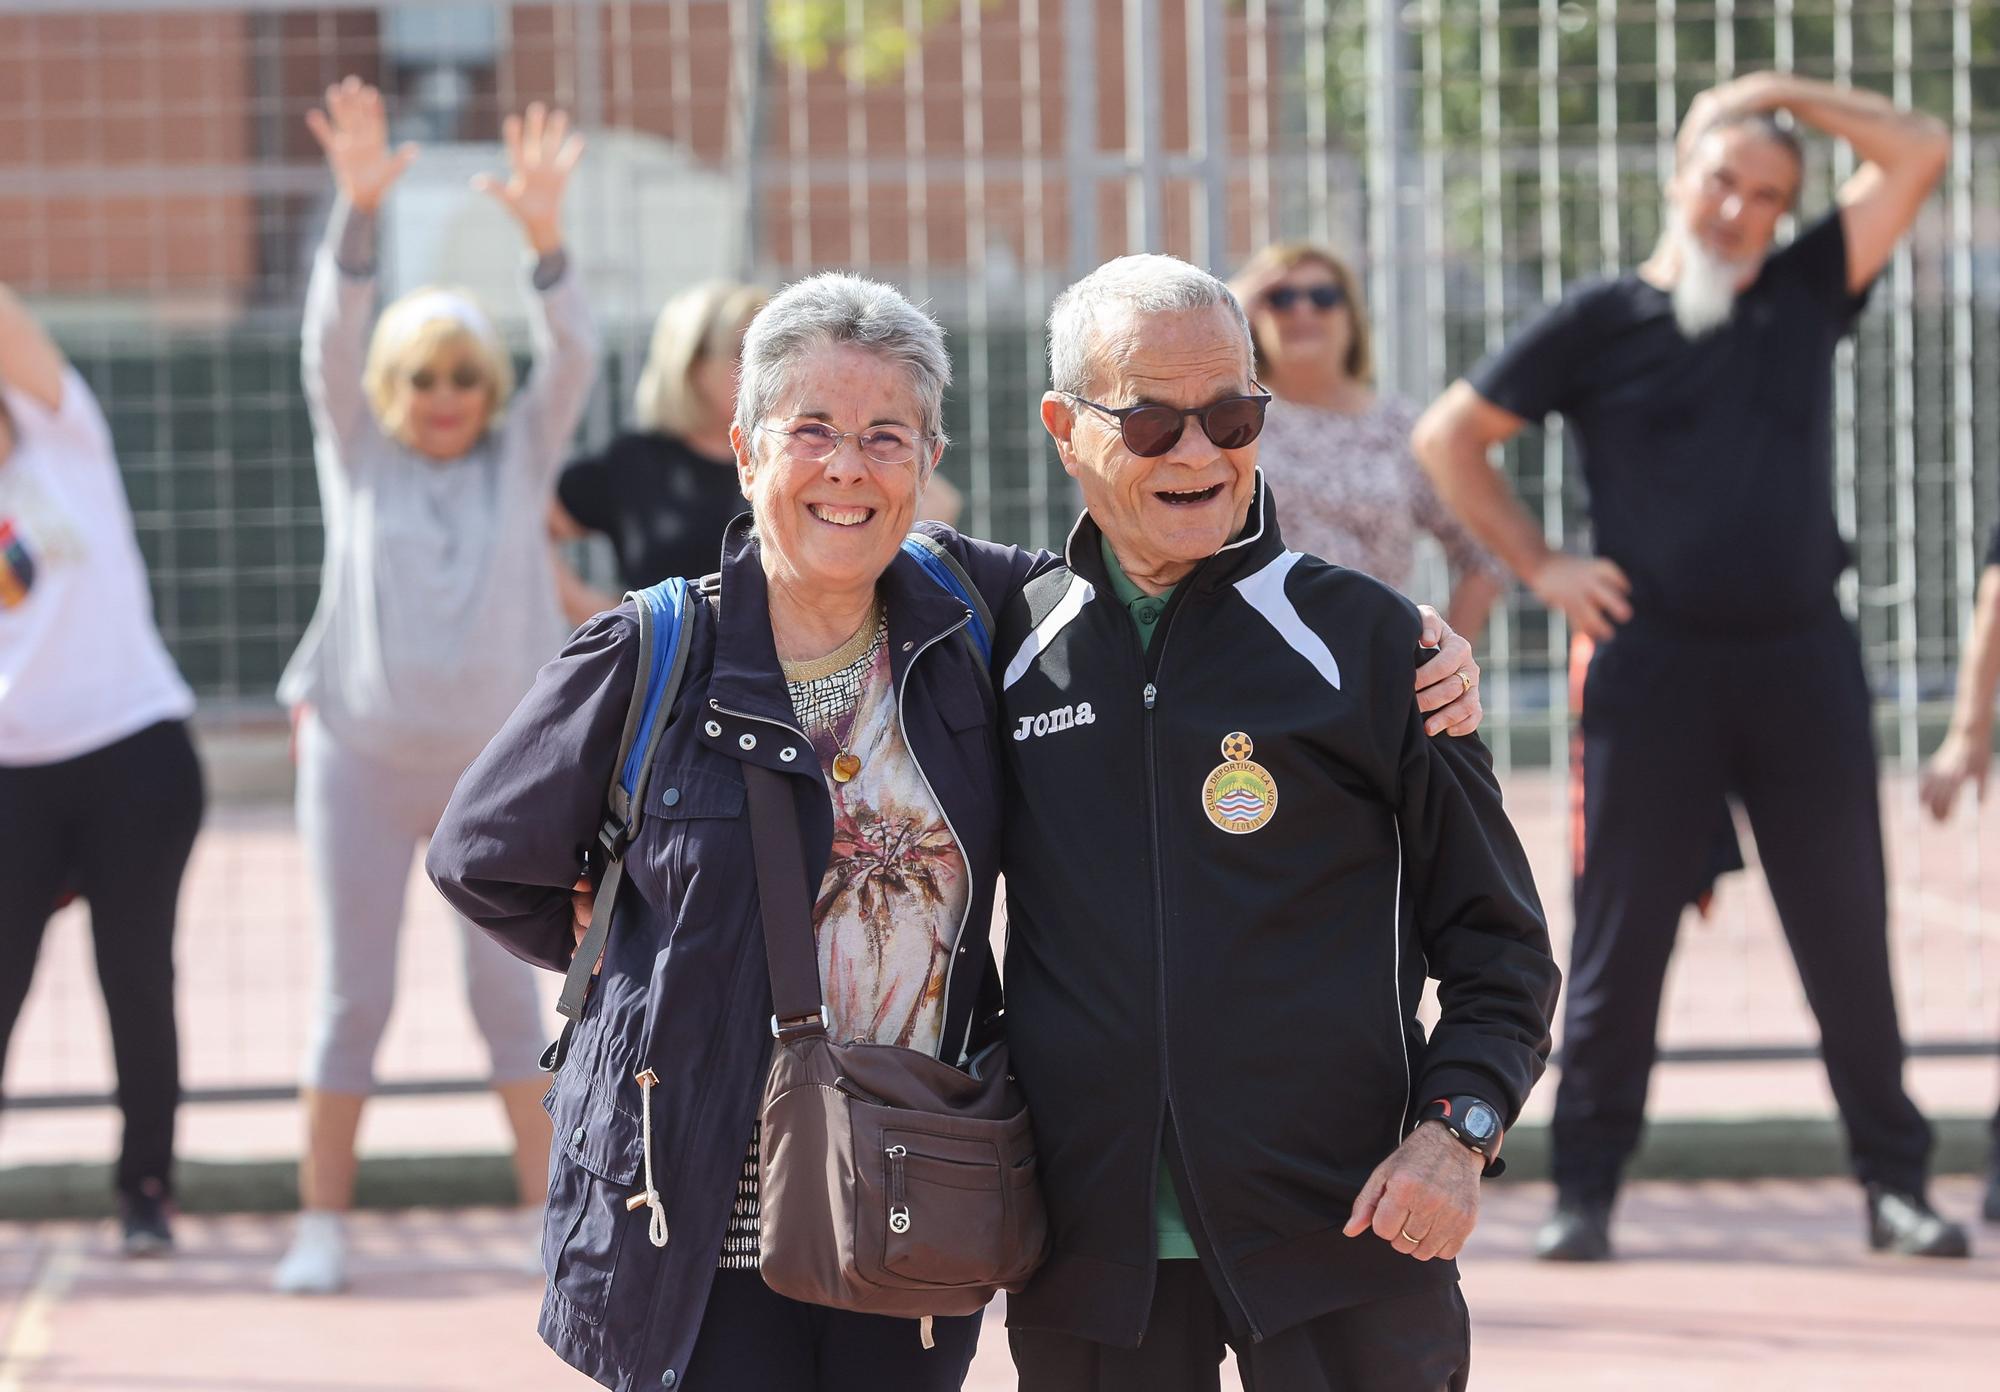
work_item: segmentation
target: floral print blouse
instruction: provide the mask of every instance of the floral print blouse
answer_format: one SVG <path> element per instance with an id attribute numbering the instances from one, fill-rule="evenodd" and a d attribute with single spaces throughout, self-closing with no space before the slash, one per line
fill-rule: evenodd
<path id="1" fill-rule="evenodd" d="M 1473 538 L 1437 496 L 1412 453 L 1409 441 L 1419 413 L 1404 399 L 1384 394 L 1358 415 L 1274 399 L 1259 445 L 1259 462 L 1273 493 L 1286 542 L 1295 549 L 1364 572 L 1405 593 L 1413 577 L 1417 536 L 1427 531 L 1441 543 L 1455 578 L 1478 572 L 1502 574 L 1501 566 Z"/>

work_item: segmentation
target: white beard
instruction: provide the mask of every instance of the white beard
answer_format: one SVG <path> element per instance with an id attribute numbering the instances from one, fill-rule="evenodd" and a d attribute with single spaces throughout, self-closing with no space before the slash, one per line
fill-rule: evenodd
<path id="1" fill-rule="evenodd" d="M 1714 255 L 1678 220 L 1673 231 L 1679 255 L 1679 271 L 1670 296 L 1677 325 L 1685 337 L 1693 341 L 1724 325 L 1731 316 L 1743 267 Z"/>

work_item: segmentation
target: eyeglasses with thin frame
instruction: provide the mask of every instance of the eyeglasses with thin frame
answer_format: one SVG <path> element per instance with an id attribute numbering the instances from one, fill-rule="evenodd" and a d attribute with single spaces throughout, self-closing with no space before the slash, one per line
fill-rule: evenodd
<path id="1" fill-rule="evenodd" d="M 478 389 L 485 384 L 484 375 L 472 364 L 460 363 L 448 375 L 442 374 L 429 367 L 420 368 L 410 373 L 408 379 L 410 387 L 418 393 L 428 393 L 447 381 L 451 387 L 462 392 Z"/>
<path id="2" fill-rule="evenodd" d="M 1187 417 L 1196 417 L 1209 441 L 1220 449 L 1231 450 L 1245 447 L 1257 439 L 1265 423 L 1265 413 L 1272 396 L 1253 380 L 1256 394 L 1227 397 L 1197 408 L 1178 408 L 1156 403 L 1144 403 L 1115 409 L 1066 392 L 1072 400 L 1118 422 L 1121 438 L 1129 452 L 1140 457 L 1155 457 L 1169 453 L 1182 438 Z"/>
<path id="3" fill-rule="evenodd" d="M 1287 311 L 1303 299 L 1308 300 L 1315 310 L 1323 313 L 1331 311 L 1347 301 L 1346 289 L 1338 285 L 1322 284 L 1308 287 L 1281 285 L 1266 292 L 1265 299 L 1272 309 L 1281 312 Z"/>
<path id="4" fill-rule="evenodd" d="M 880 425 L 853 432 L 841 432 L 822 422 L 806 421 L 789 426 L 759 426 L 760 430 L 783 437 L 785 453 L 797 461 L 818 463 L 830 459 L 845 440 L 853 439 L 861 453 L 871 461 L 882 465 L 905 466 L 916 460 L 925 434 L 902 426 Z"/>

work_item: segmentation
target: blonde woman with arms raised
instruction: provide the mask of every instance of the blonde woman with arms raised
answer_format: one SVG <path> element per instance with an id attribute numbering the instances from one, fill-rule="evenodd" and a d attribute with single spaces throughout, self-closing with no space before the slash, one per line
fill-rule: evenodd
<path id="1" fill-rule="evenodd" d="M 414 146 L 391 147 L 380 93 L 350 77 L 308 116 L 340 194 L 311 278 L 303 332 L 303 366 L 327 536 L 320 605 L 278 688 L 296 723 L 298 819 L 314 890 L 322 967 L 302 1090 L 306 1128 L 298 1235 L 274 1276 L 279 1290 L 330 1293 L 347 1279 L 341 1214 L 352 1204 L 357 1129 L 394 993 L 396 947 L 411 859 L 433 830 L 460 772 L 498 729 L 564 631 L 544 531 L 546 496 L 593 384 L 600 345 L 560 233 L 563 192 L 583 147 L 563 115 L 535 105 L 504 123 L 509 176 L 474 180 L 516 221 L 534 257 L 528 312 L 534 355 L 529 381 L 516 392 L 508 351 L 484 309 L 461 292 L 422 288 L 392 303 L 374 323 L 377 220 L 384 197 L 418 154 Z M 544 1034 L 530 971 L 468 928 L 462 937 L 466 991 L 512 1131 L 521 1203 L 539 1207 L 550 1141 L 537 1062 Z"/>

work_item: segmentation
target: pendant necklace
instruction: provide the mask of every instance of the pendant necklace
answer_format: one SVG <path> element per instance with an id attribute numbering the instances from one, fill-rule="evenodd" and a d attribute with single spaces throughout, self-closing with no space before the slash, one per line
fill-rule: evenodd
<path id="1" fill-rule="evenodd" d="M 795 703 L 806 707 L 798 713 L 809 726 L 824 730 L 833 740 L 837 749 L 828 771 L 835 782 L 843 785 L 852 781 L 862 770 L 864 760 L 848 747 L 858 721 L 861 691 L 881 626 L 880 598 L 871 604 L 867 618 L 852 638 L 833 653 L 808 663 L 782 663 Z"/>
<path id="2" fill-rule="evenodd" d="M 836 782 L 843 784 L 850 782 L 862 769 L 862 760 L 856 755 L 842 746 L 832 762 L 832 775 Z M 849 713 L 850 732 L 854 713 Z M 845 740 L 838 741 L 844 746 Z"/>

